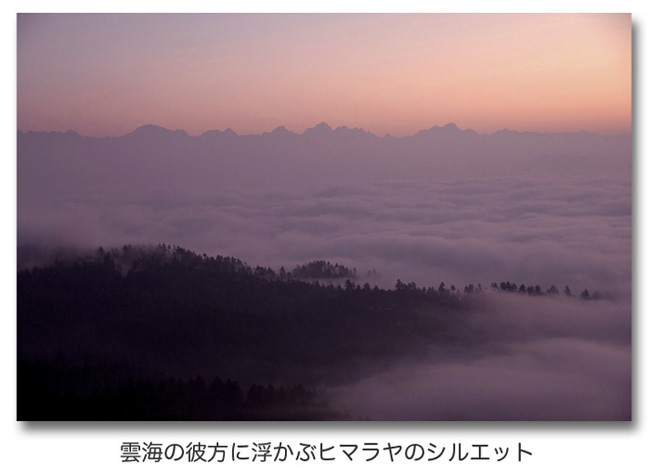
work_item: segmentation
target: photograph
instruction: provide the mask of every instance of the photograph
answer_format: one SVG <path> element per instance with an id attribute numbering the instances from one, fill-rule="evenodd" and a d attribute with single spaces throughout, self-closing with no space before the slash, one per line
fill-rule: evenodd
<path id="1" fill-rule="evenodd" d="M 17 132 L 16 162 L 16 417 L 17 421 L 314 422 L 633 422 L 633 190 L 632 15 L 628 13 L 17 13 Z"/>

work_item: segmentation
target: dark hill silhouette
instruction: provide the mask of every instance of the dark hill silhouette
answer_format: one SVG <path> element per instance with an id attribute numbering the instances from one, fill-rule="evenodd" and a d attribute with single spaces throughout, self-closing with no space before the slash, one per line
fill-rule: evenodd
<path id="1" fill-rule="evenodd" d="M 98 249 L 94 254 L 19 272 L 17 281 L 19 418 L 48 420 L 99 419 L 340 419 L 345 416 L 330 409 L 316 388 L 356 380 L 365 364 L 381 366 L 403 357 L 415 358 L 434 353 L 436 362 L 485 357 L 501 342 L 529 343 L 546 331 L 556 336 L 578 332 L 592 336 L 605 330 L 596 323 L 580 328 L 548 328 L 547 317 L 535 324 L 538 330 L 518 329 L 519 319 L 487 321 L 476 314 L 502 297 L 523 305 L 533 301 L 588 306 L 585 311 L 602 304 L 585 289 L 579 299 L 562 294 L 554 287 L 544 293 L 542 287 L 504 282 L 491 288 L 468 284 L 462 292 L 451 285 L 425 288 L 398 280 L 392 291 L 346 280 L 344 286 L 300 280 L 335 272 L 353 277 L 354 270 L 319 260 L 298 268 L 292 276 L 261 267 L 252 268 L 237 258 L 201 255 L 182 248 L 162 245 L 155 247 L 126 246 L 111 250 Z"/>

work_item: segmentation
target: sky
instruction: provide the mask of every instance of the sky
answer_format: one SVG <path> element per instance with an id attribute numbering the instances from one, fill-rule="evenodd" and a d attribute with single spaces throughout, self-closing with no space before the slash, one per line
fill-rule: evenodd
<path id="1" fill-rule="evenodd" d="M 631 18 L 629 14 L 161 14 L 22 14 L 18 16 L 17 57 L 18 128 L 22 130 L 61 131 L 72 129 L 84 135 L 99 136 L 121 135 L 149 123 L 198 135 L 207 130 L 231 128 L 241 134 L 268 132 L 281 125 L 299 133 L 320 122 L 363 128 L 378 135 L 404 136 L 453 121 L 461 128 L 489 134 L 504 128 L 521 131 L 618 133 L 631 131 Z"/>

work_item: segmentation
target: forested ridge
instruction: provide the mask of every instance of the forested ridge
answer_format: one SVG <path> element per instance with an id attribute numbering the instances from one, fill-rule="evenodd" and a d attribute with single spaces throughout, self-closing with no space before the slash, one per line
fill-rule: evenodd
<path id="1" fill-rule="evenodd" d="M 479 284 L 466 285 L 463 291 L 443 283 L 429 288 L 399 281 L 391 291 L 357 281 L 355 269 L 323 261 L 314 261 L 288 272 L 250 266 L 235 258 L 201 255 L 179 247 L 162 245 L 155 247 L 127 246 L 45 266 L 22 270 L 18 274 L 18 381 L 19 419 L 341 419 L 349 415 L 331 411 L 318 387 L 322 381 L 341 381 L 354 376 L 357 365 L 369 359 L 378 363 L 396 355 L 414 354 L 431 344 L 456 348 L 481 344 L 481 333 L 472 326 L 473 308 L 481 304 L 481 293 L 501 291 L 525 295 L 563 297 L 554 287 L 542 292 L 540 285 L 493 284 L 485 289 Z M 346 277 L 344 285 L 320 282 L 318 278 Z"/>

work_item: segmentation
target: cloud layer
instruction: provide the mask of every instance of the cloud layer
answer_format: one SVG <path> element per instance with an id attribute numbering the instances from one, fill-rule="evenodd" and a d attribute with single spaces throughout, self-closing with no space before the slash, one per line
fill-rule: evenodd
<path id="1" fill-rule="evenodd" d="M 631 179 L 630 136 L 601 137 L 589 134 L 541 135 L 503 131 L 486 137 L 448 125 L 402 139 L 374 137 L 361 131 L 333 130 L 323 123 L 299 136 L 282 129 L 266 135 L 241 137 L 231 132 L 215 132 L 198 138 L 149 126 L 123 137 L 92 139 L 72 134 L 20 134 L 18 164 L 18 240 L 21 265 L 35 264 L 43 255 L 33 247 L 64 248 L 166 243 L 213 255 L 235 256 L 253 265 L 290 268 L 320 258 L 356 268 L 361 280 L 390 289 L 398 279 L 424 286 L 482 284 L 505 281 L 548 288 L 597 291 L 610 298 L 598 301 L 490 295 L 486 306 L 476 313 L 474 330 L 484 335 L 480 346 L 442 352 L 435 348 L 415 359 L 387 361 L 383 368 L 368 367 L 350 384 L 330 388 L 334 403 L 356 415 L 379 419 L 630 419 Z"/>
<path id="2" fill-rule="evenodd" d="M 624 291 L 629 290 L 631 267 L 631 176 L 629 159 L 629 139 L 585 134 L 550 135 L 501 132 L 487 137 L 452 126 L 438 127 L 404 139 L 378 138 L 361 131 L 333 130 L 324 123 L 300 135 L 287 132 L 242 137 L 230 132 L 215 132 L 214 138 L 190 138 L 187 134 L 149 126 L 120 138 L 89 139 L 73 134 L 19 134 L 19 243 L 43 242 L 89 246 L 160 242 L 181 245 L 202 252 L 237 256 L 254 265 L 293 265 L 314 259 L 336 260 L 364 271 L 374 268 L 382 275 L 378 283 L 391 286 L 397 278 L 432 286 L 442 280 L 459 285 L 507 280 L 520 284 L 569 285 L 575 290 Z M 588 154 L 587 158 L 571 159 L 577 154 Z"/>
<path id="3" fill-rule="evenodd" d="M 631 369 L 629 304 L 582 302 L 564 298 L 540 298 L 533 305 L 526 296 L 496 294 L 489 296 L 490 304 L 478 312 L 473 326 L 482 332 L 481 343 L 454 351 L 431 348 L 430 352 L 417 357 L 393 362 L 388 368 L 370 373 L 357 382 L 332 389 L 332 395 L 339 406 L 360 417 L 376 420 L 494 420 L 503 421 L 548 420 L 561 421 L 584 420 L 631 420 Z"/>

